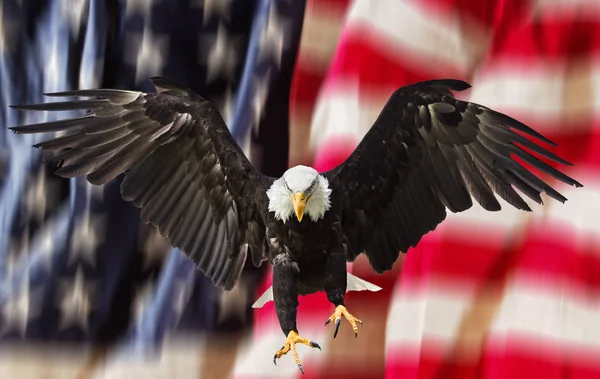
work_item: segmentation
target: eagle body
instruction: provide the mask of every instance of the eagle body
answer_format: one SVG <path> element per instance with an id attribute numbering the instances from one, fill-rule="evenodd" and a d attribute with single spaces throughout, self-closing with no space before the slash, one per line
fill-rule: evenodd
<path id="1" fill-rule="evenodd" d="M 331 256 L 337 252 L 339 256 L 343 256 L 343 249 L 340 237 L 339 221 L 335 221 L 340 218 L 333 212 L 329 212 L 325 218 L 316 222 L 298 222 L 295 218 L 284 225 L 281 221 L 275 220 L 269 224 L 267 231 L 272 266 L 276 263 L 275 258 L 280 255 L 285 255 L 298 267 L 297 286 L 300 295 L 305 295 L 324 290 L 324 282 L 331 272 Z M 344 279 L 346 272 L 346 262 L 345 257 L 342 261 Z"/>
<path id="2" fill-rule="evenodd" d="M 85 176 L 90 183 L 102 185 L 122 175 L 121 196 L 141 209 L 141 219 L 157 227 L 162 235 L 188 256 L 213 283 L 228 290 L 235 286 L 247 258 L 257 267 L 267 260 L 273 267 L 273 299 L 282 331 L 287 337 L 283 348 L 275 354 L 276 359 L 290 351 L 302 371 L 295 344 L 319 345 L 299 335 L 296 323 L 298 296 L 323 291 L 336 309 L 327 322 L 335 322 L 335 338 L 342 317 L 348 319 L 356 335 L 360 321 L 346 310 L 343 299 L 348 285 L 346 263 L 365 253 L 374 272 L 381 273 L 391 268 L 401 252 L 405 253 L 444 220 L 448 212 L 461 212 L 473 207 L 473 200 L 490 213 L 501 210 L 497 195 L 508 205 L 524 211 L 532 211 L 519 192 L 541 205 L 542 193 L 563 203 L 567 199 L 547 183 L 548 179 L 581 188 L 581 184 L 556 168 L 555 163 L 571 165 L 539 144 L 555 145 L 552 141 L 517 120 L 479 104 L 456 99 L 452 93 L 470 88 L 469 84 L 459 80 L 445 79 L 420 82 L 394 90 L 372 127 L 344 163 L 322 174 L 307 166 L 290 167 L 280 178 L 263 175 L 253 166 L 236 143 L 216 108 L 196 93 L 165 78 L 154 77 L 155 93 L 107 89 L 85 89 L 46 94 L 53 97 L 75 97 L 79 99 L 12 107 L 23 110 L 88 110 L 84 115 L 70 119 L 11 127 L 17 133 L 65 132 L 35 145 L 58 166 L 55 174 L 65 177 Z M 529 168 L 539 171 L 545 178 L 535 175 Z"/>

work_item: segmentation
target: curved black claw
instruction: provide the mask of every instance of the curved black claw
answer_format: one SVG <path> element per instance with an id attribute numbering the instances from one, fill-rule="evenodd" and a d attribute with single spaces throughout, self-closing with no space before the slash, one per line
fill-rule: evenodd
<path id="1" fill-rule="evenodd" d="M 322 350 L 319 344 L 313 341 L 310 341 L 310 343 L 311 347 L 315 348 L 319 348 L 317 349 Z"/>
<path id="2" fill-rule="evenodd" d="M 298 364 L 298 367 L 302 374 L 304 375 L 304 373 L 303 369 L 302 364 Z"/>
<path id="3" fill-rule="evenodd" d="M 273 362 L 276 366 L 277 365 L 276 362 L 277 357 L 277 353 L 274 355 Z M 283 350 L 285 348 L 285 344 L 284 346 L 283 344 L 280 350 Z"/>
<path id="4" fill-rule="evenodd" d="M 337 338 L 336 337 L 338 333 L 339 328 L 341 320 L 342 319 L 338 318 L 337 317 L 335 325 L 335 329 L 334 333 L 333 338 Z"/>

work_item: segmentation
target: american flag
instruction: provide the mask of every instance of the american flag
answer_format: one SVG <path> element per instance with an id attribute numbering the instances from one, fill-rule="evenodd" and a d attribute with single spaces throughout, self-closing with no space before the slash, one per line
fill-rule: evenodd
<path id="1" fill-rule="evenodd" d="M 597 1 L 561 0 L 308 0 L 292 93 L 290 135 L 290 162 L 312 163 L 321 172 L 343 162 L 372 124 L 391 93 L 400 86 L 423 80 L 452 77 L 470 82 L 474 86 L 462 98 L 491 107 L 522 120 L 560 145 L 555 151 L 574 164 L 568 174 L 580 178 L 585 187 L 575 190 L 558 187 L 569 200 L 564 204 L 549 202 L 543 207 L 532 204 L 533 214 L 521 213 L 504 204 L 502 212 L 489 215 L 478 206 L 460 215 L 450 214 L 447 220 L 401 260 L 390 274 L 374 276 L 365 261 L 355 262 L 350 269 L 357 275 L 384 288 L 378 293 L 349 293 L 347 307 L 366 324 L 356 340 L 342 330 L 335 341 L 322 323 L 332 306 L 319 296 L 302 298 L 300 313 L 299 329 L 322 345 L 323 353 L 302 350 L 306 378 L 593 378 L 600 376 L 600 304 L 598 300 L 600 260 L 598 252 L 600 201 L 600 81 L 600 5 Z M 270 339 L 268 346 L 277 340 L 271 308 L 264 307 L 256 315 L 255 339 Z M 249 363 L 238 370 L 236 379 L 302 377 L 293 371 L 253 370 Z"/>
<path id="2" fill-rule="evenodd" d="M 95 187 L 82 180 L 64 180 L 52 174 L 52 167 L 41 163 L 39 152 L 31 147 L 40 137 L 13 135 L 5 127 L 45 121 L 57 116 L 43 113 L 20 113 L 9 109 L 8 105 L 43 102 L 42 93 L 81 88 L 118 88 L 151 91 L 150 76 L 162 75 L 182 83 L 217 104 L 236 139 L 259 168 L 269 175 L 280 175 L 287 166 L 287 142 L 289 90 L 303 18 L 304 0 L 66 0 L 32 1 L 4 0 L 0 5 L 0 122 L 4 127 L 0 133 L 0 343 L 9 353 L 0 358 L 0 377 L 23 377 L 11 349 L 44 345 L 46 355 L 72 346 L 74 352 L 105 350 L 116 360 L 160 352 L 170 332 L 200 340 L 201 334 L 243 331 L 252 326 L 252 305 L 255 288 L 263 273 L 249 264 L 234 291 L 226 292 L 216 288 L 180 251 L 171 248 L 153 229 L 140 223 L 138 209 L 120 199 L 118 180 L 104 187 Z M 39 371 L 48 374 L 62 362 L 76 371 L 83 362 L 67 355 L 64 360 L 54 359 L 51 366 L 40 364 Z M 190 355 L 197 365 L 200 358 Z"/>

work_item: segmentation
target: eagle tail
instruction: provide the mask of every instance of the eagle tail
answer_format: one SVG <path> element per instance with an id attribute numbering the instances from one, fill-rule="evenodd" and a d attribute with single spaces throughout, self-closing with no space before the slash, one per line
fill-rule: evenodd
<path id="1" fill-rule="evenodd" d="M 347 287 L 346 292 L 351 291 L 362 291 L 366 290 L 376 292 L 382 289 L 382 288 L 372 283 L 368 282 L 353 275 L 347 272 Z M 273 300 L 273 289 L 271 285 L 254 303 L 251 308 L 261 308 L 268 302 Z"/>

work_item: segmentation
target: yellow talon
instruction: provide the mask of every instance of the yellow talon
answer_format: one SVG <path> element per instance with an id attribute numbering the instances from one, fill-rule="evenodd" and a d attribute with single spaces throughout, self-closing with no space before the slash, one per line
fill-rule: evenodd
<path id="1" fill-rule="evenodd" d="M 335 320 L 335 329 L 333 338 L 337 337 L 342 315 L 346 318 L 352 327 L 356 338 L 358 334 L 358 324 L 363 324 L 363 322 L 355 317 L 347 311 L 346 307 L 342 305 L 338 305 L 335 309 L 334 313 L 328 319 L 325 324 L 326 325 Z"/>
<path id="2" fill-rule="evenodd" d="M 313 348 L 317 348 L 321 351 L 321 347 L 316 343 L 305 338 L 301 336 L 293 330 L 289 332 L 285 342 L 281 349 L 276 352 L 273 359 L 274 364 L 276 364 L 276 359 L 280 358 L 291 350 L 294 361 L 302 373 L 304 374 L 303 368 L 298 354 L 296 350 L 296 344 L 303 344 Z"/>

